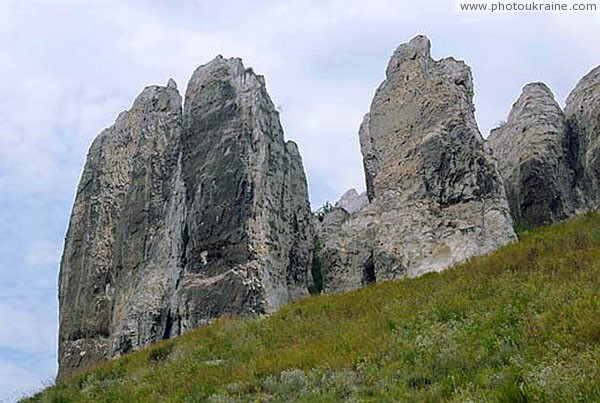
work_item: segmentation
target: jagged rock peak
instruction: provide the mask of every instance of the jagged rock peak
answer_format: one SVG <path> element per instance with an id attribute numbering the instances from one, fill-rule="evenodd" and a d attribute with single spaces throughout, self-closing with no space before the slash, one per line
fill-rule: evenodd
<path id="1" fill-rule="evenodd" d="M 530 93 L 539 92 L 537 91 L 543 92 L 550 96 L 553 100 L 554 99 L 554 95 L 550 88 L 544 83 L 542 82 L 533 82 L 525 85 L 522 90 L 522 94 L 526 94 Z"/>
<path id="2" fill-rule="evenodd" d="M 502 137 L 506 143 L 496 151 L 500 153 L 505 153 L 509 150 L 504 146 L 508 146 L 517 151 L 518 149 L 517 144 L 523 136 L 522 133 L 531 128 L 532 124 L 538 126 L 542 124 L 554 125 L 553 132 L 562 130 L 563 111 L 556 101 L 554 95 L 550 89 L 546 84 L 539 82 L 534 82 L 524 86 L 520 95 L 512 106 L 506 121 L 502 123 L 499 127 L 492 129 L 488 140 L 493 144 L 498 143 Z M 532 133 L 539 137 L 531 137 L 542 145 L 544 142 L 543 133 L 538 132 Z M 519 125 L 520 133 L 516 128 L 513 130 L 506 130 L 515 125 Z M 513 137 L 519 137 L 514 139 L 516 141 L 508 141 Z M 499 157 L 503 154 L 496 154 Z"/>
<path id="3" fill-rule="evenodd" d="M 550 89 L 542 83 L 533 83 L 525 86 L 521 95 L 512 107 L 506 123 L 491 131 L 489 140 L 502 173 L 514 220 L 517 225 L 536 225 L 554 222 L 585 211 L 599 209 L 600 203 L 600 65 L 583 77 L 567 98 L 564 114 L 556 102 Z"/>
<path id="4" fill-rule="evenodd" d="M 286 146 L 278 114 L 266 90 L 264 81 L 249 68 L 245 68 L 241 59 L 218 57 L 197 68 L 192 75 L 186 91 L 185 101 L 183 142 L 186 146 L 183 155 L 184 181 L 188 184 L 187 203 L 195 212 L 190 228 L 194 228 L 201 223 L 202 229 L 189 234 L 188 254 L 209 253 L 204 269 L 215 275 L 228 274 L 224 281 L 232 282 L 232 276 L 242 278 L 231 269 L 241 265 L 261 288 L 257 292 L 252 310 L 259 312 L 269 312 L 305 293 L 307 286 L 306 270 L 310 253 L 310 211 L 302 161 L 293 142 Z M 194 297 L 198 302 L 207 305 L 207 301 Z M 239 292 L 233 289 L 229 293 Z"/>
<path id="5" fill-rule="evenodd" d="M 139 111 L 143 112 L 162 111 L 179 108 L 180 110 L 182 106 L 182 98 L 175 83 L 174 87 L 170 82 L 175 82 L 171 80 L 167 86 L 159 86 L 155 85 L 145 87 L 141 93 L 136 98 L 132 106 L 130 111 Z"/>
<path id="6" fill-rule="evenodd" d="M 470 68 L 464 62 L 449 58 L 434 61 L 430 56 L 430 41 L 422 35 L 395 49 L 386 70 L 386 78 L 377 89 L 368 114 L 364 117 L 359 133 L 369 204 L 349 217 L 325 218 L 319 231 L 323 238 L 322 258 L 325 291 L 338 291 L 356 288 L 368 283 L 442 270 L 459 261 L 494 250 L 515 238 L 506 197 L 500 176 L 491 158 L 486 151 L 474 117 L 473 86 Z"/>
<path id="7" fill-rule="evenodd" d="M 427 158 L 429 152 L 413 153 L 422 147 L 435 153 L 440 153 L 435 144 L 456 141 L 460 135 L 465 144 L 445 144 L 452 146 L 476 159 L 478 154 L 483 152 L 483 140 L 478 130 L 474 115 L 472 71 L 464 62 L 449 58 L 434 61 L 429 54 L 429 41 L 426 37 L 420 36 L 397 48 L 388 65 L 386 78 L 377 90 L 369 113 L 364 118 L 359 134 L 367 183 L 367 190 L 370 201 L 390 189 L 395 189 L 417 197 L 424 192 L 442 192 L 439 184 L 432 183 L 438 175 L 434 173 L 433 177 L 428 178 L 429 170 L 418 168 L 423 158 Z M 498 178 L 490 170 L 491 186 L 500 187 Z M 463 133 L 457 133 L 456 127 L 464 127 Z M 441 197 L 456 197 L 449 194 Z M 435 160 L 430 160 L 430 164 L 436 164 Z M 435 147 L 431 151 L 427 145 Z"/>
<path id="8" fill-rule="evenodd" d="M 428 37 L 424 35 L 418 35 L 413 38 L 406 44 L 400 46 L 407 47 L 411 47 L 418 51 L 418 52 L 426 57 L 430 57 L 431 53 L 431 43 Z"/>
<path id="9" fill-rule="evenodd" d="M 335 206 L 341 208 L 350 214 L 354 213 L 358 211 L 368 204 L 367 196 L 365 192 L 359 194 L 356 189 L 352 188 L 345 192 L 341 197 L 336 203 Z"/>
<path id="10" fill-rule="evenodd" d="M 567 108 L 575 106 L 580 103 L 586 98 L 590 101 L 597 101 L 599 96 L 598 84 L 600 81 L 600 66 L 597 66 L 588 72 L 577 84 L 568 96 L 566 102 Z"/>
<path id="11" fill-rule="evenodd" d="M 428 61 L 431 60 L 431 44 L 429 39 L 423 35 L 418 35 L 406 43 L 399 45 L 393 53 L 388 64 L 386 71 L 386 75 L 388 77 L 396 72 L 400 68 L 402 64 L 408 60 Z"/>
<path id="12" fill-rule="evenodd" d="M 59 277 L 59 378 L 64 378 L 85 370 L 106 358 L 133 347 L 121 336 L 134 333 L 140 345 L 161 339 L 161 326 L 154 321 L 162 312 L 161 294 L 148 289 L 154 287 L 168 287 L 170 274 L 176 267 L 168 252 L 175 241 L 167 229 L 177 222 L 165 225 L 165 217 L 172 208 L 172 203 L 165 203 L 164 197 L 175 192 L 172 178 L 175 172 L 181 129 L 181 98 L 176 89 L 151 85 L 142 91 L 129 110 L 121 113 L 114 125 L 103 131 L 91 145 L 79 184 L 66 235 Z M 138 319 L 148 325 L 135 329 L 131 327 Z M 136 276 L 142 279 L 138 284 Z"/>
<path id="13" fill-rule="evenodd" d="M 386 69 L 386 79 L 399 79 L 409 81 L 414 81 L 416 76 L 424 77 L 435 76 L 437 81 L 450 81 L 462 85 L 466 95 L 472 98 L 473 94 L 473 86 L 470 68 L 462 61 L 449 57 L 438 60 L 434 60 L 431 56 L 431 42 L 425 35 L 418 35 L 406 43 L 399 45 L 392 55 Z"/>
<path id="14" fill-rule="evenodd" d="M 532 107 L 532 109 L 536 109 L 541 104 L 554 110 L 562 110 L 556 101 L 555 96 L 551 89 L 543 82 L 533 82 L 527 84 L 523 87 L 520 95 L 513 105 L 514 109 L 516 105 L 525 108 Z"/>
<path id="15" fill-rule="evenodd" d="M 218 78 L 223 79 L 228 79 L 237 89 L 248 88 L 265 88 L 265 81 L 263 76 L 255 74 L 253 68 L 246 68 L 241 58 L 223 58 L 220 54 L 208 63 L 200 66 L 195 70 L 188 84 L 186 94 L 186 98 L 191 97 L 194 92 L 200 89 L 205 81 Z"/>
<path id="16" fill-rule="evenodd" d="M 521 94 L 512 107 L 505 123 L 492 130 L 488 140 L 498 161 L 499 169 L 502 175 L 513 219 L 517 226 L 541 225 L 563 219 L 574 212 L 577 204 L 572 186 L 573 180 L 565 135 L 565 118 L 562 110 L 556 101 L 552 92 L 545 84 L 537 82 L 524 85 Z"/>

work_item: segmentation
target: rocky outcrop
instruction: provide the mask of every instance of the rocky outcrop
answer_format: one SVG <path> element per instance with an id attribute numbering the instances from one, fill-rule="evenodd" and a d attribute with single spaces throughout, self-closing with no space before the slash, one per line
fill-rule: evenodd
<path id="1" fill-rule="evenodd" d="M 374 267 L 372 263 L 372 241 L 376 231 L 375 221 L 371 215 L 366 215 L 361 212 L 350 214 L 341 208 L 336 207 L 324 215 L 323 219 L 315 224 L 318 241 L 320 248 L 315 249 L 321 273 L 323 292 L 330 293 L 352 290 L 368 285 L 375 282 L 374 273 Z"/>
<path id="2" fill-rule="evenodd" d="M 533 83 L 525 86 L 522 93 L 512 108 L 505 123 L 492 131 L 488 139 L 494 151 L 502 175 L 514 222 L 518 226 L 542 225 L 566 218 L 576 210 L 577 204 L 573 190 L 573 178 L 567 143 L 565 118 L 562 110 L 555 100 L 551 90 L 543 83 Z"/>
<path id="3" fill-rule="evenodd" d="M 164 215 L 176 207 L 172 197 L 177 185 L 172 179 L 177 168 L 179 141 L 182 126 L 181 97 L 171 82 L 168 87 L 148 87 L 138 96 L 130 110 L 121 114 L 113 126 L 103 131 L 94 141 L 89 151 L 73 208 L 64 247 L 59 282 L 60 327 L 59 338 L 59 378 L 69 376 L 79 370 L 85 370 L 103 358 L 112 355 L 115 326 L 124 325 L 114 318 L 124 319 L 129 309 L 127 294 L 144 294 L 149 287 L 165 288 L 173 278 L 165 270 L 177 270 L 170 248 L 176 248 L 169 236 L 178 232 L 173 222 L 165 223 Z M 149 293 L 139 315 L 160 316 L 162 293 Z M 162 337 L 158 329 L 151 330 L 152 322 L 137 331 L 141 339 L 148 337 L 148 333 L 155 333 L 155 340 Z M 152 285 L 143 282 L 134 285 L 136 278 L 145 276 L 146 272 L 151 273 Z M 166 252 L 166 256 L 155 257 Z"/>
<path id="4" fill-rule="evenodd" d="M 521 95 L 512 107 L 505 124 L 493 130 L 488 139 L 496 157 L 502 174 L 515 225 L 526 227 L 551 223 L 588 210 L 594 210 L 600 208 L 600 67 L 593 70 L 580 81 L 567 99 L 565 113 L 557 103 L 550 89 L 542 83 L 527 84 Z"/>
<path id="5" fill-rule="evenodd" d="M 306 179 L 297 145 L 285 141 L 277 112 L 267 93 L 263 77 L 244 67 L 240 59 L 217 58 L 194 71 L 185 95 L 185 109 L 175 82 L 146 88 L 112 126 L 101 133 L 92 144 L 80 182 L 67 233 L 59 278 L 60 329 L 59 334 L 59 380 L 79 373 L 102 361 L 201 326 L 223 315 L 252 315 L 268 313 L 314 289 L 337 293 L 380 281 L 415 276 L 446 268 L 469 257 L 487 253 L 515 239 L 509 203 L 516 224 L 543 224 L 600 206 L 600 67 L 586 75 L 568 97 L 564 114 L 545 84 L 528 84 L 510 112 L 506 124 L 492 132 L 489 143 L 496 154 L 498 168 L 480 134 L 474 116 L 471 68 L 453 58 L 431 59 L 429 39 L 418 36 L 394 50 L 386 74 L 358 131 L 366 180 L 366 193 L 347 191 L 338 202 L 313 218 L 309 207 Z M 320 252 L 313 261 L 312 252 L 316 247 Z M 314 285 L 310 274 L 319 275 Z"/>
<path id="6" fill-rule="evenodd" d="M 321 227 L 324 288 L 328 291 L 339 291 L 356 288 L 374 281 L 387 280 L 441 270 L 469 257 L 492 251 L 515 238 L 506 198 L 499 173 L 486 151 L 474 117 L 472 77 L 469 67 L 463 62 L 448 58 L 437 61 L 430 57 L 430 41 L 422 35 L 397 48 L 388 64 L 385 80 L 377 90 L 369 112 L 365 117 L 359 132 L 369 204 L 356 212 L 331 220 L 325 216 Z"/>
<path id="7" fill-rule="evenodd" d="M 600 65 L 584 76 L 569 95 L 566 100 L 565 113 L 567 124 L 567 132 L 565 136 L 568 146 L 568 158 L 572 160 L 574 180 L 577 196 L 580 200 L 581 210 L 596 210 L 600 208 Z"/>
<path id="8" fill-rule="evenodd" d="M 368 202 L 367 194 L 364 192 L 359 194 L 355 189 L 350 189 L 342 195 L 342 196 L 335 206 L 341 208 L 346 212 L 350 214 L 360 210 L 366 206 Z"/>
<path id="9" fill-rule="evenodd" d="M 181 98 L 173 80 L 165 87 L 148 87 L 138 97 L 130 110 L 121 114 L 113 126 L 102 132 L 91 146 L 77 193 L 65 242 L 59 281 L 60 319 L 59 344 L 59 380 L 83 371 L 101 360 L 119 355 L 162 339 L 176 336 L 225 314 L 245 315 L 267 313 L 307 293 L 313 236 L 306 181 L 299 152 L 295 144 L 284 140 L 278 115 L 266 91 L 264 79 L 243 66 L 241 60 L 217 58 L 194 71 L 186 93 L 185 112 L 181 107 Z"/>

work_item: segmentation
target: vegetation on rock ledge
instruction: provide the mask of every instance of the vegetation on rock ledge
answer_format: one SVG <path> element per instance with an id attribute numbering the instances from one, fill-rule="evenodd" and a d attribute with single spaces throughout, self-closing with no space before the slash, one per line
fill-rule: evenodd
<path id="1" fill-rule="evenodd" d="M 600 401 L 600 214 L 588 214 L 563 224 L 530 230 L 521 234 L 522 239 L 486 256 L 472 259 L 440 274 L 428 274 L 419 278 L 378 284 L 347 294 L 313 296 L 288 306 L 265 319 L 221 319 L 214 324 L 99 366 L 93 371 L 56 385 L 30 399 L 41 402 L 97 401 L 114 402 L 151 401 L 336 401 L 348 399 L 382 401 Z"/>

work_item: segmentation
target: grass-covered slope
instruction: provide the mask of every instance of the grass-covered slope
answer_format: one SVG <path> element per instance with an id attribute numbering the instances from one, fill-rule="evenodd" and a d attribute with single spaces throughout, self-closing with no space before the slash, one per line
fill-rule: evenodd
<path id="1" fill-rule="evenodd" d="M 95 371 L 55 386 L 33 397 L 32 401 L 103 401 L 108 402 L 161 401 L 338 401 L 343 400 L 418 401 L 600 401 L 600 214 L 589 214 L 564 224 L 532 230 L 521 234 L 522 241 L 507 246 L 488 256 L 474 259 L 440 274 L 429 274 L 417 279 L 382 283 L 348 294 L 312 297 L 288 306 L 266 319 L 223 319 L 214 324 L 98 367 Z"/>

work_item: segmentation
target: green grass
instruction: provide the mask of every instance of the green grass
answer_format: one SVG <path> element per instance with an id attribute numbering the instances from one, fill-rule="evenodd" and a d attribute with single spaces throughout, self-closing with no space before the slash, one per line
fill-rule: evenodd
<path id="1" fill-rule="evenodd" d="M 380 283 L 351 293 L 309 297 L 286 307 L 266 319 L 222 319 L 214 324 L 102 365 L 93 371 L 52 387 L 34 396 L 31 401 L 49 402 L 244 401 L 450 401 L 459 402 L 600 401 L 600 214 L 588 214 L 563 224 L 530 230 L 520 234 L 521 240 L 483 257 L 472 259 L 440 274 L 429 274 L 417 279 Z"/>

